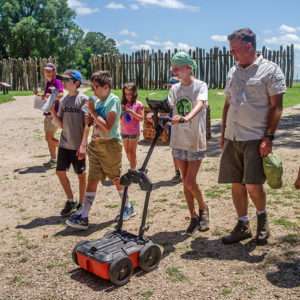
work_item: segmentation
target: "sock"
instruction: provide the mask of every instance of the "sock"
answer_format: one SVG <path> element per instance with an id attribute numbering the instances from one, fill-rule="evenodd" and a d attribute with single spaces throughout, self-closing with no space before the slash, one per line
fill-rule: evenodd
<path id="1" fill-rule="evenodd" d="M 57 159 L 55 159 L 51 158 L 51 161 L 56 162 L 57 162 Z"/>
<path id="2" fill-rule="evenodd" d="M 72 198 L 74 197 L 70 198 L 69 197 L 68 202 L 74 202 L 74 198 Z"/>
<path id="3" fill-rule="evenodd" d="M 240 217 L 237 219 L 243 222 L 248 222 L 249 220 L 248 215 Z"/>
<path id="4" fill-rule="evenodd" d="M 266 213 L 266 208 L 265 210 L 259 211 L 258 210 L 256 211 L 257 215 L 260 215 Z"/>
<path id="5" fill-rule="evenodd" d="M 126 208 L 131 208 L 131 203 L 130 205 L 129 199 L 128 192 L 127 195 L 125 205 Z M 122 200 L 124 192 L 124 188 L 123 190 L 118 190 L 119 195 L 121 199 Z"/>
<path id="6" fill-rule="evenodd" d="M 180 170 L 178 170 L 180 169 L 176 170 L 176 175 L 180 175 Z"/>
<path id="7" fill-rule="evenodd" d="M 191 192 L 196 199 L 198 203 L 201 202 L 203 202 L 203 204 L 205 207 L 203 208 L 204 210 L 206 206 L 206 204 L 204 203 L 201 191 L 197 183 L 194 188 L 191 191 Z M 199 210 L 201 209 L 199 206 Z"/>
<path id="8" fill-rule="evenodd" d="M 84 218 L 88 217 L 90 210 L 96 195 L 96 192 L 86 192 L 85 200 L 84 203 L 81 214 L 81 217 Z"/>

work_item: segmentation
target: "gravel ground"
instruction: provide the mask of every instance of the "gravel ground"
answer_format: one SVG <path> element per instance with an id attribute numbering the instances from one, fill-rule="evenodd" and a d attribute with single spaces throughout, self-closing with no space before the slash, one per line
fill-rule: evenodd
<path id="1" fill-rule="evenodd" d="M 267 188 L 268 211 L 270 218 L 271 236 L 268 245 L 258 246 L 250 239 L 235 245 L 222 245 L 220 238 L 232 229 L 237 221 L 231 198 L 230 185 L 218 185 L 217 181 L 220 153 L 219 144 L 220 120 L 213 120 L 212 138 L 208 143 L 208 149 L 197 179 L 212 210 L 211 229 L 192 238 L 188 238 L 182 234 L 188 225 L 189 216 L 182 190 L 182 184 L 172 185 L 170 181 L 174 174 L 170 148 L 166 146 L 156 146 L 148 167 L 148 175 L 154 184 L 154 189 L 151 195 L 147 224 L 151 226 L 147 234 L 160 245 L 163 255 L 159 267 L 148 274 L 137 269 L 127 286 L 118 287 L 77 267 L 71 259 L 71 251 L 77 242 L 84 239 L 92 240 L 101 237 L 116 224 L 112 221 L 119 212 L 119 197 L 114 187 L 107 182 L 100 186 L 90 216 L 90 228 L 83 232 L 66 227 L 59 213 L 64 204 L 65 196 L 53 169 L 46 169 L 41 165 L 49 159 L 43 129 L 43 119 L 40 112 L 33 109 L 33 96 L 16 97 L 16 101 L 1 105 L 0 128 L 1 144 L 0 187 L 1 191 L 0 212 L 1 216 L 0 229 L 1 246 L 0 277 L 0 299 L 218 299 L 300 299 L 300 193 L 292 188 L 300 160 L 300 106 L 285 110 L 275 143 L 274 152 L 282 158 L 284 166 L 284 187 L 278 191 Z M 125 223 L 125 229 L 133 233 L 138 231 L 145 194 L 134 185 L 129 188 L 130 200 L 134 201 L 137 215 Z M 138 165 L 140 165 L 150 147 L 142 142 L 138 147 Z M 252 229 L 256 230 L 255 208 L 250 202 L 249 213 Z M 77 177 L 71 170 L 69 175 L 76 197 L 78 193 Z M 129 167 L 123 151 L 123 172 Z"/>

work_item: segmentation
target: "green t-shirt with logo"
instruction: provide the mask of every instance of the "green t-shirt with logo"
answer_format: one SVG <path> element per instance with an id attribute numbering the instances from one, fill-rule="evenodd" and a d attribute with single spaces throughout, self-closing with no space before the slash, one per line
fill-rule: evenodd
<path id="1" fill-rule="evenodd" d="M 106 121 L 106 117 L 109 112 L 116 112 L 117 116 L 114 124 L 110 132 L 106 132 L 94 123 L 94 127 L 93 132 L 92 139 L 104 138 L 105 139 L 117 138 L 121 143 L 122 141 L 119 128 L 119 127 L 121 111 L 121 106 L 120 99 L 115 95 L 111 93 L 105 100 L 98 99 L 95 103 L 95 110 L 99 116 L 101 116 Z"/>

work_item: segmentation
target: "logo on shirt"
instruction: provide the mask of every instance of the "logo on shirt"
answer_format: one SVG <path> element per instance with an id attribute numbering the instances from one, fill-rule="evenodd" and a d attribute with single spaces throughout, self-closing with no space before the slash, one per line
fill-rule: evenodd
<path id="1" fill-rule="evenodd" d="M 180 116 L 185 116 L 190 112 L 192 108 L 191 104 L 189 100 L 185 98 L 180 99 L 177 103 L 176 106 L 177 111 Z"/>
<path id="2" fill-rule="evenodd" d="M 105 120 L 106 120 L 106 107 L 99 107 L 101 108 L 97 108 L 95 109 L 96 113 L 100 116 Z"/>
<path id="3" fill-rule="evenodd" d="M 63 112 L 68 112 L 77 113 L 81 113 L 82 112 L 81 109 L 79 109 L 75 107 L 65 107 L 63 110 Z"/>

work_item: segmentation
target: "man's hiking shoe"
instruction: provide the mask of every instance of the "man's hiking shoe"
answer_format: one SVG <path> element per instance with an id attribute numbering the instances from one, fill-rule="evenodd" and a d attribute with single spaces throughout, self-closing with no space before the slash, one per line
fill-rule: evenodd
<path id="1" fill-rule="evenodd" d="M 199 231 L 205 231 L 209 230 L 210 216 L 210 207 L 206 205 L 206 208 L 203 210 L 199 210 Z"/>
<path id="2" fill-rule="evenodd" d="M 175 176 L 171 179 L 171 182 L 174 183 L 178 183 L 182 181 L 181 177 L 180 172 L 176 172 Z"/>
<path id="3" fill-rule="evenodd" d="M 68 216 L 74 212 L 75 211 L 78 204 L 78 202 L 77 201 L 69 202 L 71 201 L 66 201 L 65 206 L 61 211 L 60 214 L 62 216 Z"/>
<path id="4" fill-rule="evenodd" d="M 74 215 L 81 215 L 82 209 L 82 207 L 83 209 L 82 204 L 79 203 L 76 207 L 76 211 Z"/>
<path id="5" fill-rule="evenodd" d="M 233 229 L 229 235 L 222 237 L 222 241 L 225 245 L 226 244 L 236 243 L 242 240 L 247 239 L 252 237 L 252 235 L 250 227 L 249 222 L 244 222 L 240 220 L 238 220 L 238 222 L 234 229 Z"/>
<path id="6" fill-rule="evenodd" d="M 46 168 L 52 168 L 56 167 L 57 163 L 57 162 L 52 160 L 51 158 L 50 160 L 42 165 Z"/>
<path id="7" fill-rule="evenodd" d="M 126 207 L 124 212 L 123 219 L 125 221 L 132 217 L 133 217 L 137 214 L 134 211 L 134 207 L 132 206 L 129 208 Z M 117 215 L 115 220 L 116 220 L 117 222 L 120 217 L 120 215 Z"/>
<path id="8" fill-rule="evenodd" d="M 73 218 L 66 220 L 66 224 L 71 227 L 74 228 L 83 230 L 87 230 L 88 228 L 88 219 L 87 217 L 83 218 L 82 219 L 81 215 L 75 215 Z"/>
<path id="9" fill-rule="evenodd" d="M 199 219 L 197 218 L 191 218 L 191 220 L 189 226 L 185 232 L 186 235 L 191 236 L 195 234 L 199 228 Z"/>
<path id="10" fill-rule="evenodd" d="M 257 215 L 257 231 L 256 240 L 258 244 L 262 245 L 266 244 L 270 234 L 269 226 L 268 221 L 267 215 L 266 213 L 262 213 L 264 214 Z"/>

